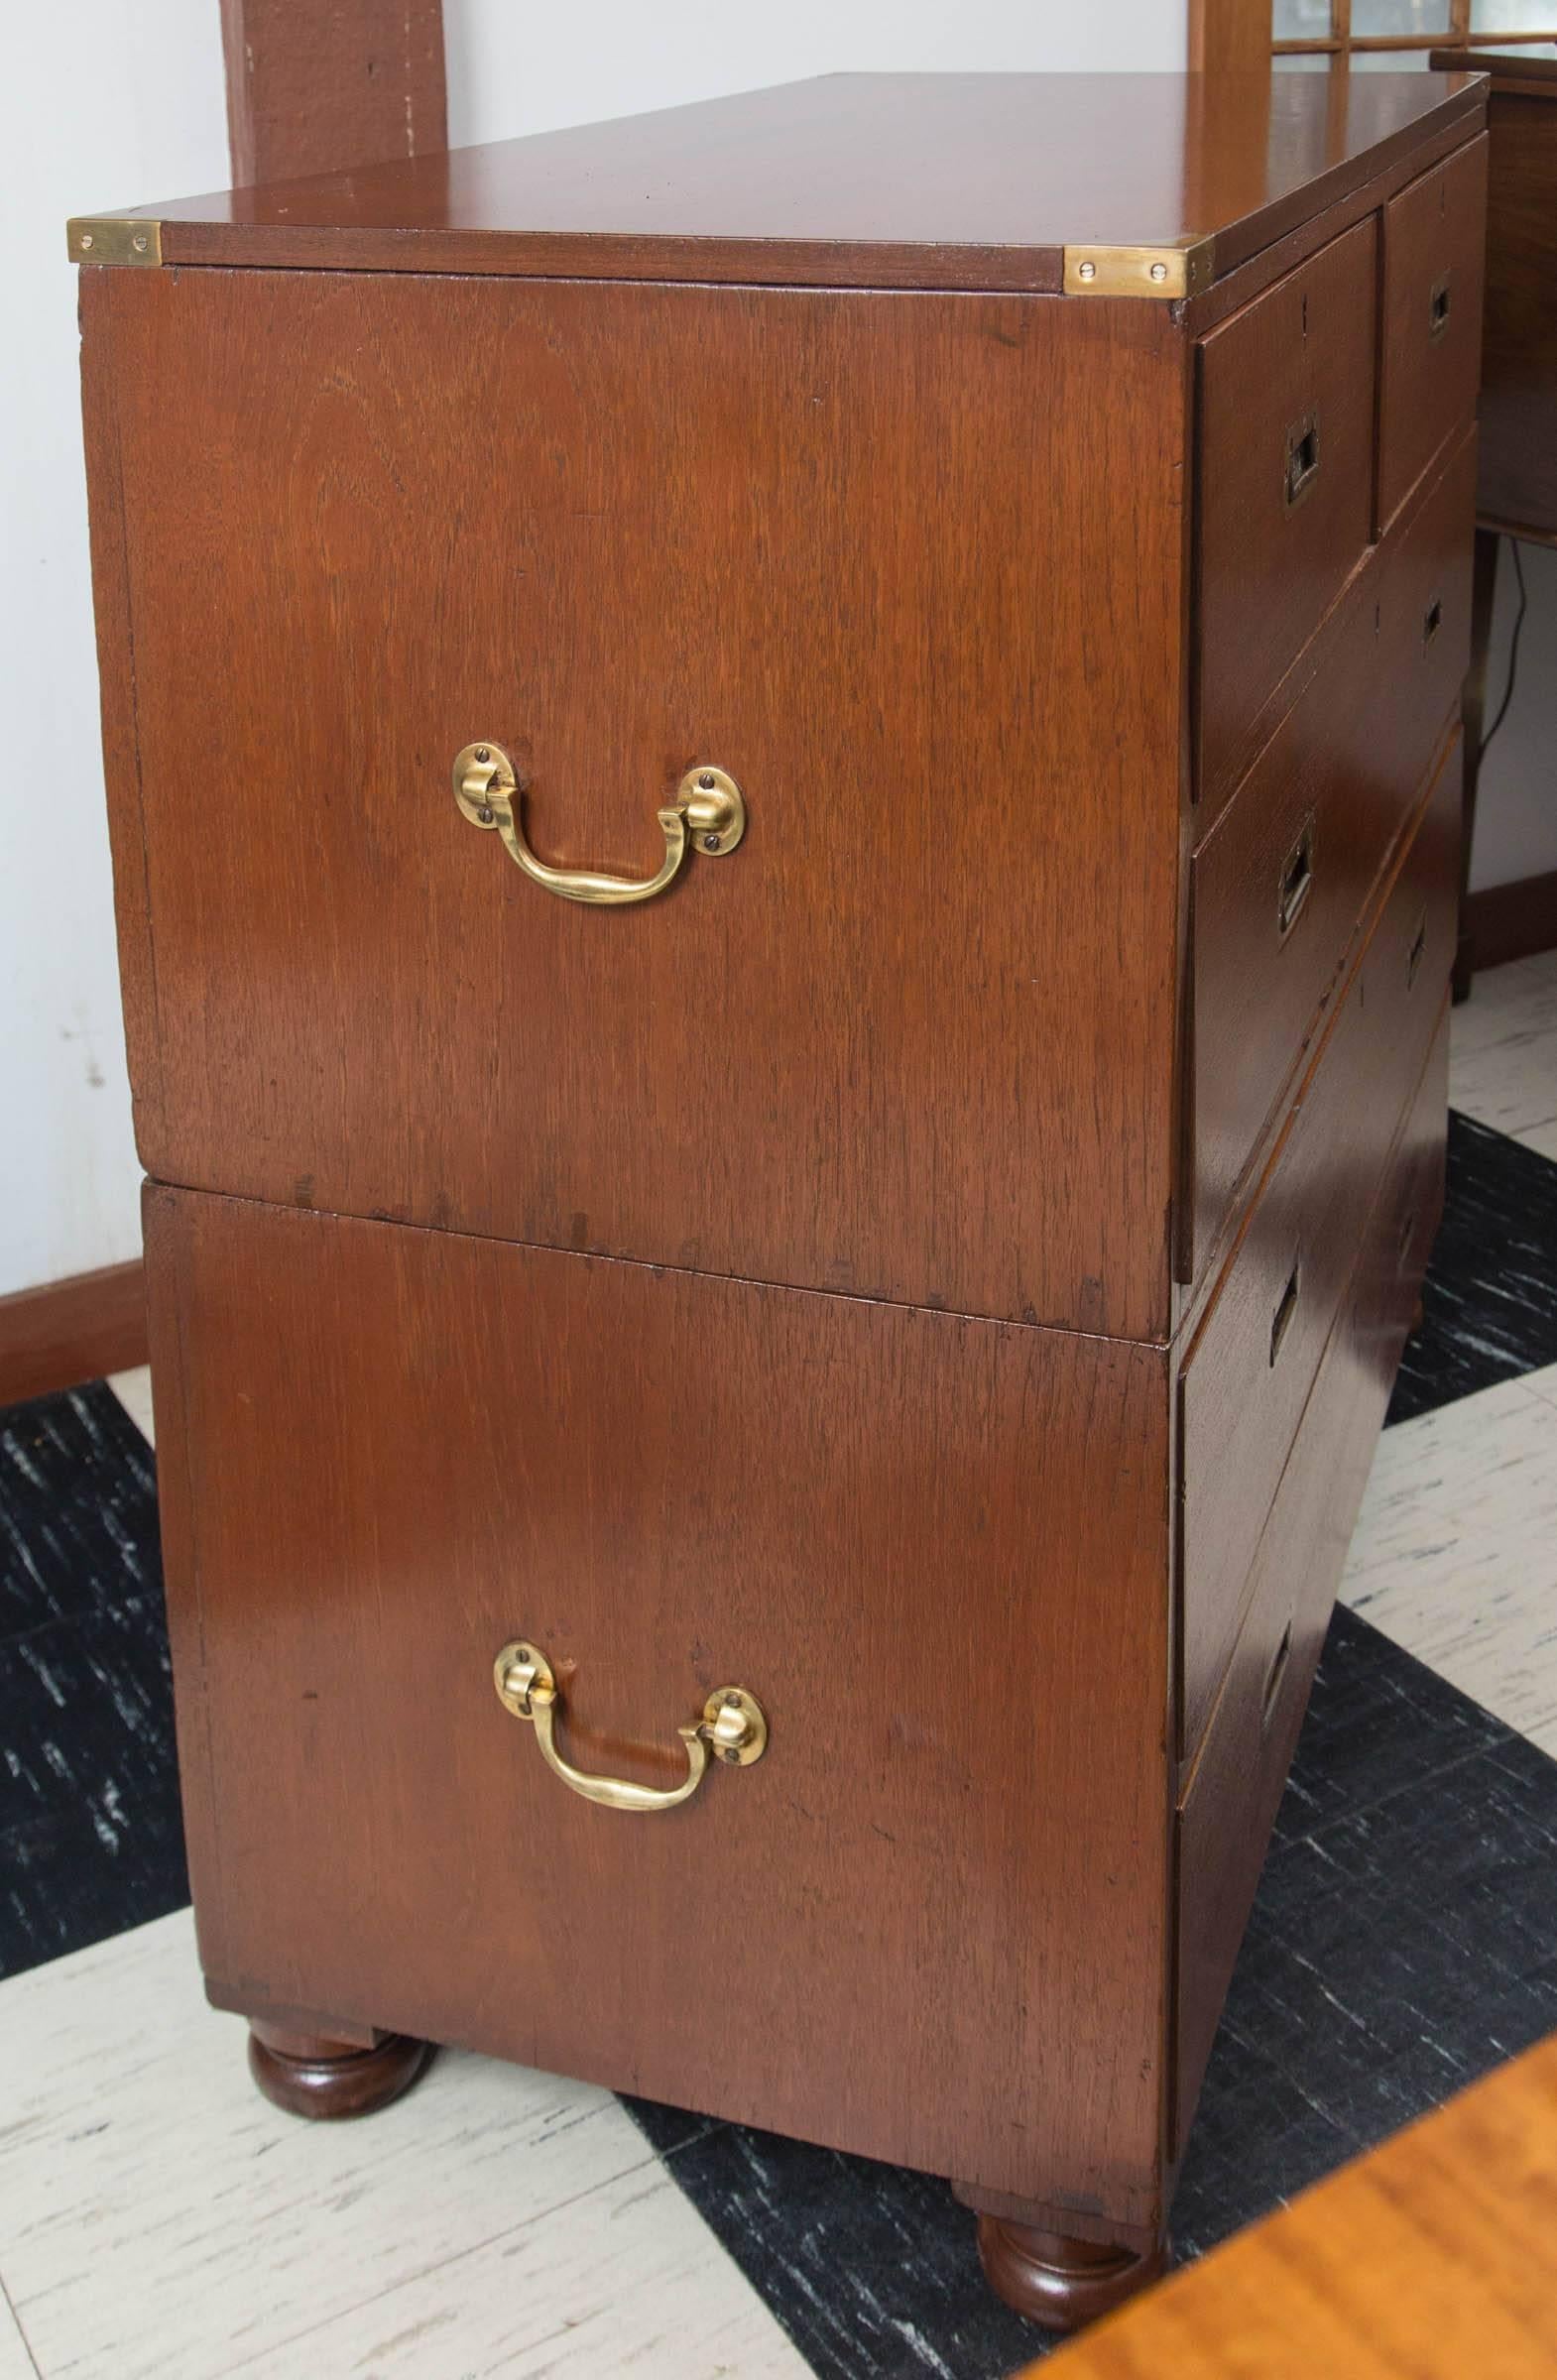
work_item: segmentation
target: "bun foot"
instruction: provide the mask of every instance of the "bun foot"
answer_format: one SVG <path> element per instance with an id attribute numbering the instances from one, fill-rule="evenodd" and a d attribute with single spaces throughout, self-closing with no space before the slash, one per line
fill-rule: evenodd
<path id="1" fill-rule="evenodd" d="M 400 2035 L 387 2035 L 366 2049 L 318 2036 L 294 2032 L 255 2020 L 251 2022 L 248 2056 L 251 2074 L 262 2094 L 287 2112 L 316 2120 L 339 2120 L 373 2112 L 399 2097 L 421 2074 L 431 2054 L 430 2045 Z"/>
<path id="2" fill-rule="evenodd" d="M 985 2274 L 996 2293 L 1018 2313 L 1053 2331 L 1071 2331 L 1104 2315 L 1160 2276 L 1164 2266 L 1166 2243 L 1161 2239 L 1148 2253 L 1093 2243 L 982 2214 L 978 2223 L 978 2241 Z"/>

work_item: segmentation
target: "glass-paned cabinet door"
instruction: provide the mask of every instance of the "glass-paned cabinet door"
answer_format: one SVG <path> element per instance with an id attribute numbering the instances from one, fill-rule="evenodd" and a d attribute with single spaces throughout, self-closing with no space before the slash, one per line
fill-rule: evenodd
<path id="1" fill-rule="evenodd" d="M 1351 32 L 1354 39 L 1447 36 L 1451 29 L 1450 0 L 1353 0 L 1351 12 Z"/>
<path id="2" fill-rule="evenodd" d="M 1557 37 L 1557 0 L 1472 0 L 1470 23 L 1472 34 L 1486 38 L 1516 34 L 1546 34 Z"/>
<path id="3" fill-rule="evenodd" d="M 1275 43 L 1328 41 L 1332 34 L 1331 0 L 1272 0 L 1272 39 Z"/>

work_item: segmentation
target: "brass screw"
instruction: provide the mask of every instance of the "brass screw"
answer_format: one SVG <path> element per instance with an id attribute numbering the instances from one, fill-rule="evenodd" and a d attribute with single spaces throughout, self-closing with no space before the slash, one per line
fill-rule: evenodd
<path id="1" fill-rule="evenodd" d="M 146 253 L 148 246 L 147 235 L 141 234 L 132 237 L 132 246 L 137 253 Z"/>
<path id="2" fill-rule="evenodd" d="M 1096 264 L 1089 261 L 1083 261 L 1078 268 L 1080 280 L 1089 282 L 1096 278 Z"/>
<path id="3" fill-rule="evenodd" d="M 93 244 L 93 235 L 88 232 L 80 234 L 79 245 L 82 250 L 89 250 Z"/>
<path id="4" fill-rule="evenodd" d="M 484 804 L 479 807 L 477 814 L 479 822 L 488 827 L 495 822 L 495 814 L 490 805 Z"/>
<path id="5" fill-rule="evenodd" d="M 720 847 L 720 836 L 716 833 L 708 833 L 703 839 L 703 849 L 709 853 L 716 853 Z"/>
<path id="6" fill-rule="evenodd" d="M 705 771 L 700 775 L 698 781 L 700 788 L 704 790 L 714 790 L 716 780 L 713 774 Z"/>
<path id="7" fill-rule="evenodd" d="M 1167 269 L 1164 263 L 1157 261 L 1152 264 L 1149 269 L 1149 277 L 1153 283 L 1162 283 L 1167 277 Z"/>
<path id="8" fill-rule="evenodd" d="M 480 746 L 475 749 L 473 757 L 477 764 L 488 764 L 491 758 L 490 749 L 484 746 Z"/>

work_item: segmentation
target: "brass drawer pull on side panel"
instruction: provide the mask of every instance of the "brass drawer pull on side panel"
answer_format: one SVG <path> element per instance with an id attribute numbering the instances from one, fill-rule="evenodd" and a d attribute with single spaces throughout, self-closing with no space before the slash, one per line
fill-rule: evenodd
<path id="1" fill-rule="evenodd" d="M 534 1725 L 542 1758 L 570 1790 L 592 1803 L 618 1811 L 642 1813 L 664 1811 L 685 1802 L 696 1792 L 708 1770 L 710 1750 L 725 1763 L 747 1766 L 761 1759 L 768 1745 L 767 1718 L 757 1700 L 741 1687 L 718 1688 L 707 1699 L 700 1722 L 677 1728 L 687 1752 L 688 1774 L 681 1784 L 664 1790 L 583 1772 L 567 1760 L 555 1741 L 555 1716 L 560 1700 L 553 1673 L 543 1654 L 531 1645 L 518 1641 L 504 1646 L 494 1663 L 494 1684 L 505 1709 Z"/>
<path id="2" fill-rule="evenodd" d="M 648 879 L 626 879 L 591 872 L 553 868 L 537 858 L 526 841 L 518 817 L 520 787 L 511 760 L 499 745 L 479 743 L 464 747 L 453 762 L 453 790 L 460 812 L 480 829 L 498 830 L 511 857 L 530 878 L 559 897 L 594 905 L 620 905 L 649 899 L 672 883 L 691 847 L 710 857 L 727 856 L 742 840 L 746 823 L 745 801 L 735 780 L 716 767 L 695 767 L 682 777 L 674 803 L 657 811 L 665 849 L 659 868 Z"/>

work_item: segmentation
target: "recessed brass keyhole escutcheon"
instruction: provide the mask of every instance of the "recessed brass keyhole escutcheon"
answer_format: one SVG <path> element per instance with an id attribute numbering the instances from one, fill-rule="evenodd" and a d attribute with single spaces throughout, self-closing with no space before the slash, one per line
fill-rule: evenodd
<path id="1" fill-rule="evenodd" d="M 461 814 L 480 828 L 498 830 L 511 857 L 531 879 L 560 897 L 589 904 L 620 905 L 649 899 L 672 883 L 690 849 L 712 858 L 729 856 L 745 835 L 746 808 L 739 785 L 724 770 L 704 765 L 692 769 L 682 777 L 673 803 L 656 811 L 665 846 L 659 868 L 647 879 L 628 879 L 585 871 L 554 868 L 540 861 L 528 846 L 519 820 L 520 786 L 510 758 L 499 745 L 481 742 L 465 746 L 453 763 L 453 790 Z"/>
<path id="2" fill-rule="evenodd" d="M 670 1809 L 690 1799 L 708 1771 L 710 1755 L 729 1765 L 751 1766 L 763 1757 L 768 1741 L 768 1723 L 760 1704 L 742 1687 L 718 1688 L 706 1699 L 701 1721 L 677 1728 L 687 1753 L 688 1774 L 681 1784 L 664 1790 L 583 1772 L 566 1759 L 555 1741 L 555 1719 L 560 1700 L 553 1672 L 543 1654 L 531 1644 L 518 1640 L 503 1647 L 494 1664 L 494 1684 L 505 1709 L 534 1725 L 543 1760 L 571 1790 L 592 1803 L 618 1811 L 648 1813 Z"/>

